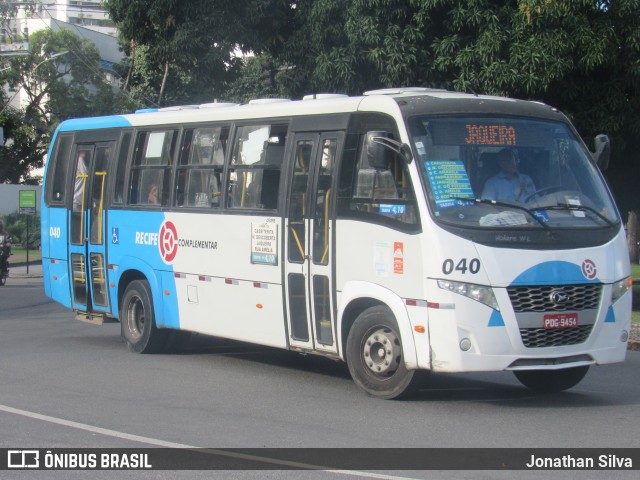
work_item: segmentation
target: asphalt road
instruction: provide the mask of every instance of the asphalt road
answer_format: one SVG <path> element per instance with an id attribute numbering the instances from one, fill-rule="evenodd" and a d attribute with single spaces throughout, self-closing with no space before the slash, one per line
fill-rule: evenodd
<path id="1" fill-rule="evenodd" d="M 0 448 L 162 447 L 169 446 L 218 448 L 309 447 L 361 447 L 430 448 L 434 447 L 607 448 L 640 447 L 640 386 L 638 379 L 640 352 L 629 352 L 625 363 L 592 368 L 582 383 L 565 393 L 539 396 L 527 391 L 509 372 L 430 376 L 416 397 L 406 401 L 384 401 L 368 398 L 352 383 L 345 364 L 252 345 L 198 336 L 186 353 L 170 355 L 139 355 L 128 352 L 119 335 L 119 323 L 99 327 L 75 321 L 71 312 L 44 297 L 41 278 L 11 278 L 0 290 Z M 637 472 L 523 472 L 463 471 L 449 472 L 409 471 L 393 472 L 284 472 L 275 470 L 186 472 L 0 472 L 0 478 L 335 478 L 581 478 L 637 478 Z"/>

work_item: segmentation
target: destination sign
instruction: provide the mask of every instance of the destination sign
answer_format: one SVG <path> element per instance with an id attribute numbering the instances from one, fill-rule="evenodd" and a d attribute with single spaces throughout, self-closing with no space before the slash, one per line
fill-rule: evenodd
<path id="1" fill-rule="evenodd" d="M 424 144 L 425 151 L 430 147 L 444 145 L 468 147 L 486 147 L 490 148 L 519 147 L 547 147 L 557 134 L 555 131 L 556 125 L 550 122 L 545 123 L 539 121 L 501 118 L 468 118 L 457 118 L 429 119 L 428 123 L 424 120 L 423 127 L 428 133 L 426 140 L 419 138 L 417 139 Z M 449 151 L 445 151 L 445 155 L 450 155 Z"/>
<path id="2" fill-rule="evenodd" d="M 465 139 L 465 144 L 480 145 L 493 145 L 498 146 L 513 145 L 517 145 L 516 129 L 512 126 L 497 125 L 465 124 L 467 135 Z"/>

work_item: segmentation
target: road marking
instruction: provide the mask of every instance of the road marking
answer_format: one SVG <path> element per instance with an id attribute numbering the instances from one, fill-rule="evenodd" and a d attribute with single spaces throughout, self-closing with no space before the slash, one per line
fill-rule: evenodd
<path id="1" fill-rule="evenodd" d="M 215 449 L 197 447 L 192 445 L 170 442 L 154 438 L 136 435 L 59 418 L 28 411 L 0 404 L 0 411 L 60 425 L 116 438 L 168 448 L 190 449 L 221 456 L 290 467 L 299 468 L 305 470 L 325 471 L 329 473 L 388 480 L 415 480 L 415 478 L 394 476 L 361 471 L 341 470 L 333 470 L 317 465 L 289 461 Z"/>
<path id="2" fill-rule="evenodd" d="M 6 412 L 48 422 L 104 435 L 137 442 L 146 443 L 160 447 L 175 448 L 184 448 L 193 449 L 198 447 L 155 439 L 147 437 L 134 435 L 81 423 L 19 409 L 0 404 L 0 411 Z"/>

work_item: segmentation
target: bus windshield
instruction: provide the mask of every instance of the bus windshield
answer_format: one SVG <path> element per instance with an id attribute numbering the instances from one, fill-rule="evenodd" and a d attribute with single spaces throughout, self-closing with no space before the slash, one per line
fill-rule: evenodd
<path id="1" fill-rule="evenodd" d="M 487 229 L 537 228 L 542 229 L 586 229 L 612 226 L 618 222 L 617 212 L 601 177 L 590 158 L 589 153 L 564 123 L 534 119 L 498 117 L 424 117 L 412 118 L 410 125 L 412 139 L 427 189 L 428 200 L 437 221 L 457 227 Z"/>

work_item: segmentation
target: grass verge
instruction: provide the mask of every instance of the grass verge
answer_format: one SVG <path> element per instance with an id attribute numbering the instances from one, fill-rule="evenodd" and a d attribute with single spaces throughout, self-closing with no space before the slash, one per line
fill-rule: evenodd
<path id="1" fill-rule="evenodd" d="M 26 249 L 20 246 L 12 246 L 12 255 L 9 261 L 14 264 L 19 263 L 26 262 L 27 257 L 27 253 Z M 29 250 L 29 262 L 41 260 L 41 250 Z"/>

